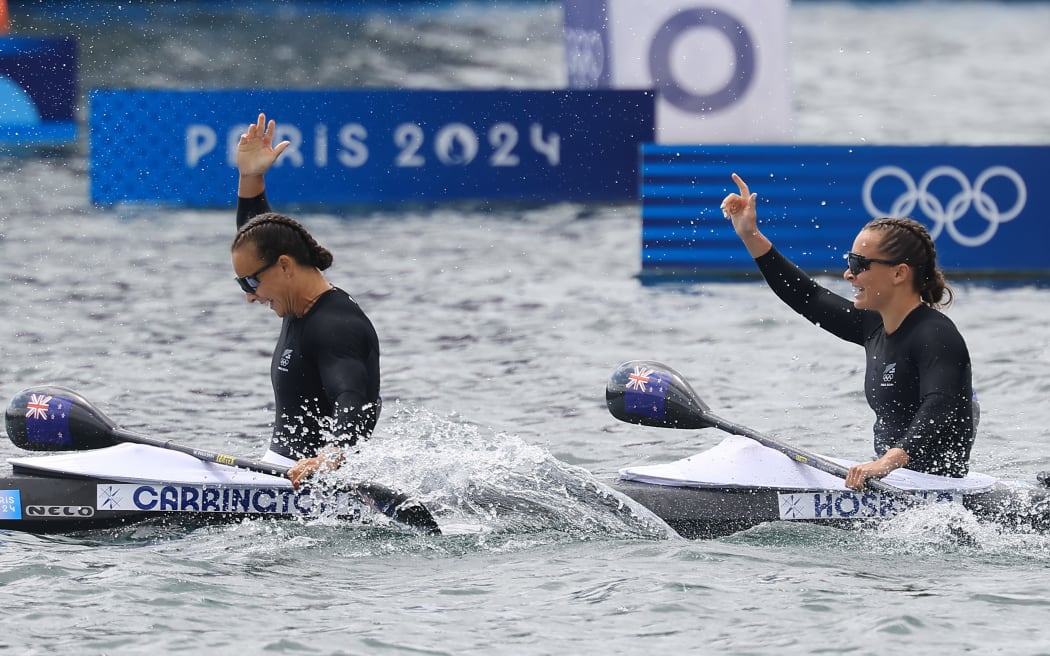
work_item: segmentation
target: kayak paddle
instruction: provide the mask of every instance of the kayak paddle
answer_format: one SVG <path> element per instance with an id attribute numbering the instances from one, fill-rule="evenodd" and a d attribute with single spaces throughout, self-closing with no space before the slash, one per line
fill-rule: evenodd
<path id="1" fill-rule="evenodd" d="M 654 361 L 636 360 L 623 363 L 614 371 L 607 385 L 606 400 L 610 413 L 621 421 L 649 426 L 686 429 L 714 427 L 734 435 L 741 435 L 782 453 L 795 461 L 832 475 L 845 479 L 849 469 L 824 457 L 792 446 L 745 426 L 731 422 L 712 413 L 707 405 L 680 374 L 666 365 Z M 890 495 L 908 497 L 905 491 L 875 478 L 867 478 L 865 487 Z"/>
<path id="2" fill-rule="evenodd" d="M 13 397 L 6 411 L 6 427 L 9 438 L 18 447 L 33 451 L 62 451 L 98 449 L 121 443 L 141 444 L 184 453 L 204 461 L 227 465 L 261 473 L 284 477 L 290 468 L 284 466 L 227 455 L 177 444 L 171 441 L 152 438 L 121 428 L 101 411 L 77 392 L 58 386 L 38 386 L 24 389 Z M 404 493 L 375 482 L 356 482 L 348 485 L 347 490 L 368 505 L 396 521 L 432 534 L 440 534 L 440 529 L 430 512 L 423 504 Z"/>

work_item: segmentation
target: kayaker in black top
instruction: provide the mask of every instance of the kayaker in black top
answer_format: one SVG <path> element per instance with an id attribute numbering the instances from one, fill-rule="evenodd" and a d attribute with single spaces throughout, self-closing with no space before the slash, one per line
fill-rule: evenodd
<path id="1" fill-rule="evenodd" d="M 332 253 L 320 246 L 301 224 L 288 217 L 271 212 L 266 196 L 264 175 L 288 145 L 287 140 L 273 147 L 274 123 L 261 114 L 240 138 L 237 154 L 239 174 L 237 221 L 238 231 L 231 247 L 232 266 L 248 302 L 266 304 L 284 321 L 271 363 L 271 377 L 276 405 L 274 429 L 266 459 L 280 462 L 279 456 L 296 462 L 287 475 L 297 487 L 302 477 L 339 466 L 342 461 L 342 449 L 372 435 L 381 407 L 378 339 L 372 324 L 356 302 L 345 292 L 331 285 L 322 272 L 332 264 Z"/>
<path id="2" fill-rule="evenodd" d="M 852 302 L 825 289 L 785 258 L 757 228 L 756 194 L 751 193 L 743 179 L 732 174 L 740 192 L 727 195 L 721 208 L 746 246 L 772 290 L 794 310 L 822 328 L 843 339 L 866 347 L 865 394 L 875 414 L 874 437 L 876 460 L 850 467 L 845 485 L 860 491 L 869 477 L 881 478 L 901 466 L 922 472 L 955 477 L 966 476 L 975 432 L 971 366 L 967 346 L 953 322 L 935 308 L 949 305 L 953 297 L 937 265 L 934 244 L 924 226 L 910 219 L 882 218 L 869 222 L 854 240 L 844 277 L 856 289 Z"/>

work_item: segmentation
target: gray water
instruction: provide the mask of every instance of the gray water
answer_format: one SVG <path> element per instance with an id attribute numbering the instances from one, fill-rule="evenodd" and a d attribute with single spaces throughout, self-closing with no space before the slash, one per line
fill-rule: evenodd
<path id="1" fill-rule="evenodd" d="M 347 474 L 413 489 L 438 509 L 450 535 L 424 538 L 393 526 L 261 521 L 191 530 L 149 526 L 61 537 L 0 533 L 0 651 L 15 653 L 607 654 L 1050 653 L 1049 538 L 995 531 L 949 509 L 911 512 L 875 530 L 848 532 L 812 526 L 767 525 L 720 540 L 689 541 L 674 537 L 648 515 L 617 503 L 602 485 L 622 466 L 683 458 L 722 439 L 718 432 L 647 429 L 618 423 L 604 410 L 604 381 L 620 361 L 658 359 L 680 370 L 718 414 L 813 450 L 859 459 L 869 453 L 871 416 L 862 396 L 862 354 L 792 315 L 759 282 L 641 286 L 638 205 L 559 206 L 350 209 L 299 216 L 337 258 L 329 278 L 355 294 L 375 322 L 382 341 L 385 408 L 377 435 L 346 468 Z M 5 289 L 0 325 L 0 399 L 26 386 L 53 381 L 78 390 L 127 427 L 211 449 L 257 456 L 265 448 L 272 405 L 267 369 L 279 322 L 264 307 L 244 305 L 227 260 L 233 212 L 91 208 L 84 159 L 73 157 L 0 159 L 0 276 Z M 463 5 L 421 14 L 312 16 L 228 11 L 219 20 L 172 12 L 163 20 L 132 23 L 73 12 L 18 24 L 23 33 L 76 30 L 81 41 L 83 86 L 250 86 L 557 87 L 565 84 L 557 4 Z M 800 2 L 790 10 L 797 141 L 822 143 L 1046 143 L 1049 132 L 1050 5 L 922 2 L 873 6 Z M 967 338 L 985 414 L 972 466 L 991 475 L 1027 480 L 1050 465 L 1044 435 L 1050 420 L 1050 290 L 1022 285 L 1002 288 L 956 280 L 957 302 L 948 312 Z M 948 525 L 963 525 L 974 540 L 960 545 Z M 270 179 L 271 201 L 281 206 L 279 171 Z M 5 439 L 0 458 L 19 454 Z"/>

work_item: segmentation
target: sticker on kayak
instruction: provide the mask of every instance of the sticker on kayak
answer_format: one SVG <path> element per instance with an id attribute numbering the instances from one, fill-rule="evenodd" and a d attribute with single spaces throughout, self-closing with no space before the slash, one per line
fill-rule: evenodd
<path id="1" fill-rule="evenodd" d="M 20 490 L 0 490 L 0 519 L 21 520 L 22 516 L 20 494 Z"/>
<path id="2" fill-rule="evenodd" d="M 640 366 L 634 368 L 633 372 L 629 374 L 624 391 L 624 410 L 632 414 L 662 419 L 666 418 L 665 402 L 670 375 L 665 372 L 657 371 L 647 367 Z"/>
<path id="3" fill-rule="evenodd" d="M 905 504 L 893 497 L 871 492 L 858 493 L 854 492 L 830 492 L 778 493 L 780 518 L 784 520 L 823 520 L 846 519 L 883 518 L 894 516 L 905 509 Z M 948 492 L 914 492 L 909 495 L 911 499 L 943 503 L 962 503 L 963 494 Z"/>
<path id="4" fill-rule="evenodd" d="M 199 485 L 127 484 L 98 484 L 96 509 L 101 512 L 119 511 L 191 512 L 204 513 L 267 514 L 323 515 L 332 513 L 341 516 L 361 515 L 361 505 L 353 495 L 345 491 L 315 499 L 307 492 L 298 492 L 285 488 L 245 488 Z"/>

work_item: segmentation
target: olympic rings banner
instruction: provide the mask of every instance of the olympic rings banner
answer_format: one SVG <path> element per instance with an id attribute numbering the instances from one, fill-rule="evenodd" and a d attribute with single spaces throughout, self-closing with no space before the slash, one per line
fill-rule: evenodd
<path id="1" fill-rule="evenodd" d="M 760 227 L 785 254 L 807 272 L 839 275 L 846 269 L 843 256 L 864 224 L 874 217 L 908 216 L 924 224 L 934 239 L 942 269 L 959 274 L 1014 276 L 1050 274 L 1050 224 L 1044 215 L 1050 202 L 1050 146 L 669 146 L 643 145 L 642 182 L 642 277 L 679 278 L 756 274 L 755 265 L 719 208 L 722 199 L 737 188 L 729 176 L 738 172 L 757 195 Z"/>
<path id="2" fill-rule="evenodd" d="M 601 90 L 593 91 L 542 90 L 458 91 L 391 90 L 329 91 L 265 90 L 170 91 L 166 90 L 93 90 L 90 94 L 90 192 L 94 204 L 159 203 L 191 207 L 230 207 L 236 200 L 236 145 L 247 125 L 261 110 L 278 122 L 275 141 L 292 142 L 275 165 L 270 186 L 271 199 L 280 206 L 443 201 L 460 199 L 526 201 L 618 201 L 638 199 L 639 145 L 654 138 L 654 103 L 652 91 Z"/>
<path id="3" fill-rule="evenodd" d="M 653 88 L 657 94 L 656 115 L 657 143 L 747 142 L 789 142 L 791 129 L 788 41 L 789 0 L 662 0 L 653 3 L 636 0 L 563 0 L 565 47 L 570 88 Z"/>

